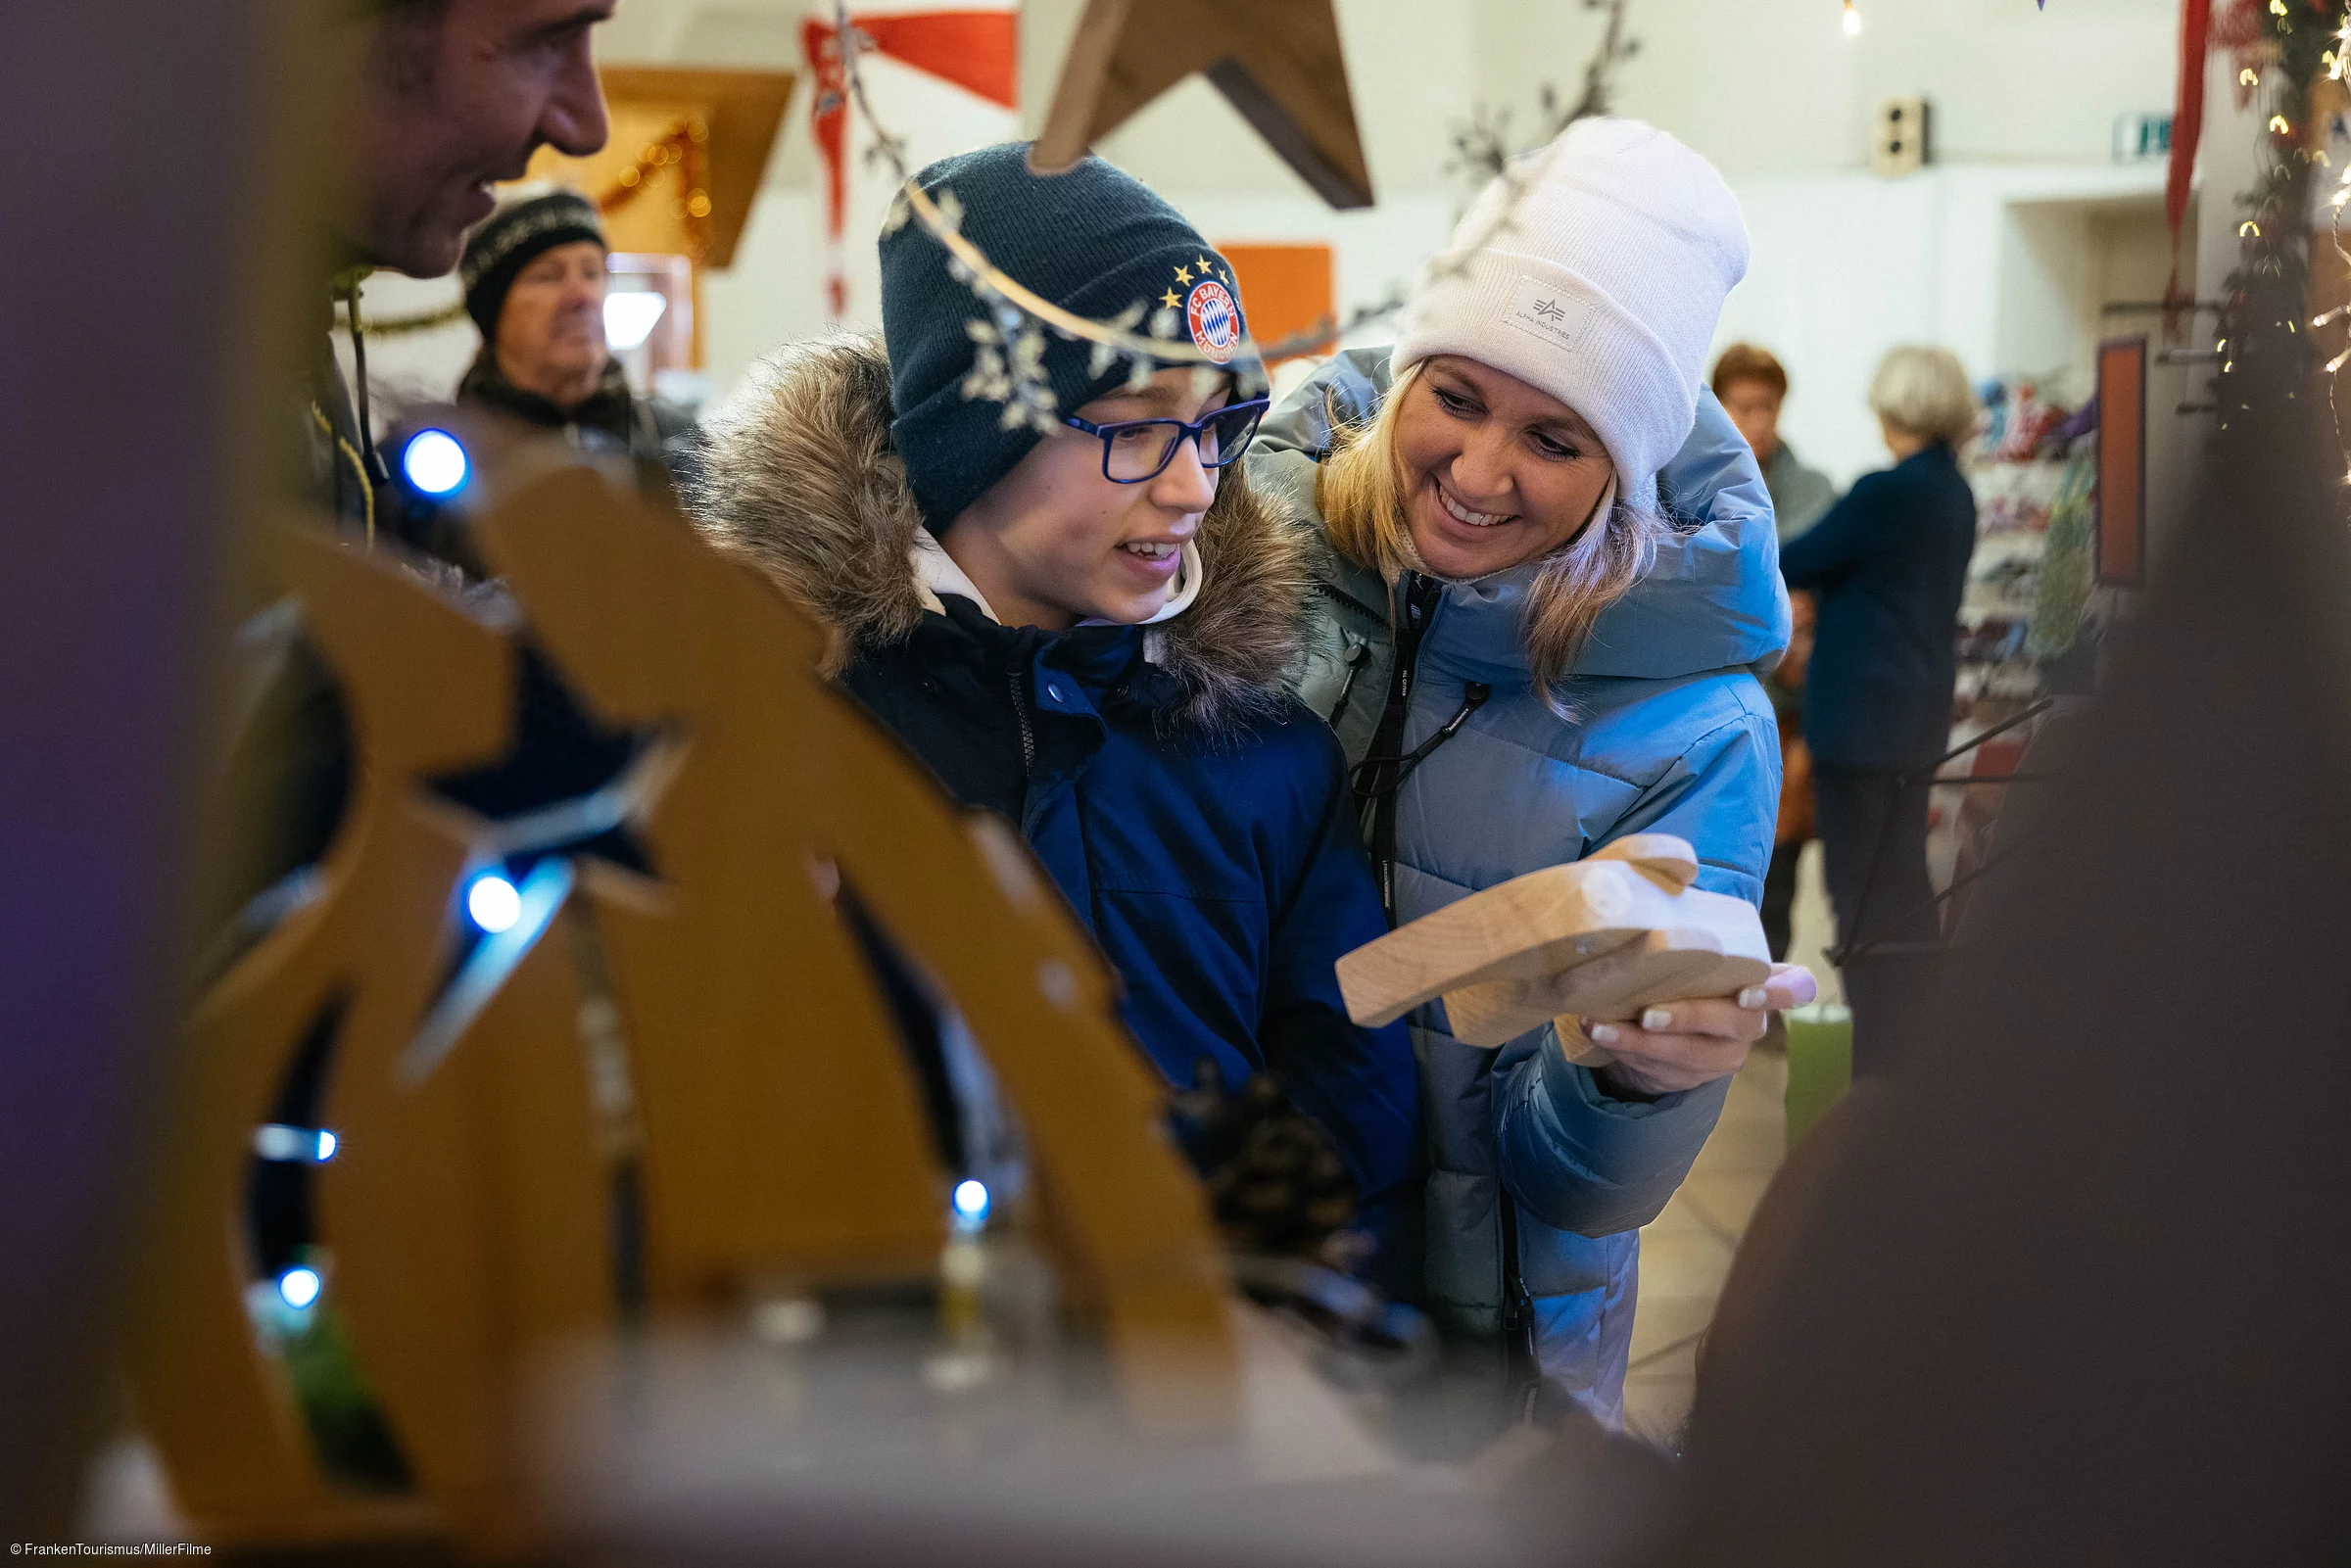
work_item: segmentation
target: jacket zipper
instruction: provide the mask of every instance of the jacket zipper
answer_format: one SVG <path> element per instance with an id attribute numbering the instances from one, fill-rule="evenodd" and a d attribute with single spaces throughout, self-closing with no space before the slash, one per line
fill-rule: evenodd
<path id="1" fill-rule="evenodd" d="M 1497 1171 L 1497 1215 L 1501 1247 L 1502 1300 L 1500 1304 L 1501 1368 L 1505 1392 L 1512 1407 L 1513 1418 L 1523 1421 L 1532 1417 L 1542 1376 L 1536 1319 L 1531 1295 L 1525 1287 L 1520 1266 L 1515 1205 Z"/>
<path id="2" fill-rule="evenodd" d="M 1503 1383 L 1518 1420 L 1531 1417 L 1541 1378 L 1535 1312 L 1521 1274 L 1515 1205 L 1497 1171 L 1496 1180 L 1502 1288 L 1499 1316 Z M 1406 730 L 1418 651 L 1443 593 L 1440 582 L 1415 574 L 1404 586 L 1405 618 L 1396 635 L 1396 662 L 1386 706 L 1371 750 L 1380 756 L 1382 737 L 1399 750 Z M 1465 686 L 1463 706 L 1415 756 L 1395 755 L 1385 763 L 1394 773 L 1375 804 L 1371 847 L 1375 876 L 1390 924 L 1394 926 L 1395 797 L 1407 769 L 1447 738 L 1487 699 L 1489 689 L 1473 683 Z"/>
<path id="3" fill-rule="evenodd" d="M 1366 760 L 1356 772 L 1369 772 L 1368 784 L 1357 783 L 1358 797 L 1371 805 L 1368 846 L 1380 896 L 1392 928 L 1395 923 L 1394 874 L 1396 791 L 1401 783 L 1402 744 L 1407 726 L 1416 659 L 1427 621 L 1432 617 L 1443 587 L 1437 580 L 1413 575 L 1403 583 L 1404 623 L 1395 633 L 1391 686 Z"/>
<path id="4" fill-rule="evenodd" d="M 1335 729 L 1346 710 L 1360 677 L 1369 661 L 1371 651 L 1368 642 L 1362 642 L 1349 649 L 1346 659 L 1348 673 L 1336 700 L 1327 717 L 1327 723 Z"/>
<path id="5" fill-rule="evenodd" d="M 1034 739 L 1028 707 L 1022 688 L 1022 670 L 1016 666 L 1007 671 L 1008 687 L 1019 727 L 1024 765 L 1024 778 L 1032 772 L 1034 759 Z"/>
<path id="6" fill-rule="evenodd" d="M 1351 610 L 1376 625 L 1386 627 L 1388 619 L 1386 615 L 1342 591 L 1319 580 L 1313 586 L 1313 591 L 1330 599 L 1342 607 Z"/>

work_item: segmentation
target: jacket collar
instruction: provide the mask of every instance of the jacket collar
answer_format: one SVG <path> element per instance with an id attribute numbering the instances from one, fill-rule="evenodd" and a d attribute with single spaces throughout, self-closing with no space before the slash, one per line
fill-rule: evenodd
<path id="1" fill-rule="evenodd" d="M 707 425 L 706 472 L 687 499 L 698 524 L 717 545 L 757 567 L 834 634 L 827 671 L 838 675 L 859 644 L 886 645 L 905 641 L 949 593 L 984 609 L 984 599 L 929 537 L 888 436 L 891 414 L 887 356 L 873 338 L 837 335 L 788 347 L 755 365 L 743 392 Z M 1172 680 L 1179 717 L 1214 726 L 1237 722 L 1279 703 L 1283 674 L 1298 646 L 1301 603 L 1312 578 L 1307 531 L 1287 508 L 1277 509 L 1250 488 L 1238 465 L 1224 471 L 1217 499 L 1202 520 L 1188 604 L 1148 631 L 1148 655 Z"/>
<path id="2" fill-rule="evenodd" d="M 962 596 L 976 604 L 991 622 L 1001 620 L 981 590 L 928 529 L 918 530 L 911 560 L 916 577 L 918 594 L 926 610 L 944 614 L 943 596 Z M 1195 541 L 1187 540 L 1181 546 L 1176 586 L 1167 603 L 1141 626 L 1156 627 L 1185 612 L 1198 599 L 1204 577 L 1203 562 Z M 1080 625 L 1093 626 L 1113 624 L 1091 618 Z M 1158 652 L 1156 646 L 1151 655 L 1156 663 Z"/>
<path id="3" fill-rule="evenodd" d="M 492 350 L 485 344 L 458 386 L 457 400 L 479 402 L 534 424 L 555 429 L 568 424 L 582 424 L 607 430 L 625 437 L 629 429 L 633 397 L 619 359 L 608 360 L 597 387 L 582 404 L 567 409 L 542 395 L 516 386 L 502 373 Z"/>

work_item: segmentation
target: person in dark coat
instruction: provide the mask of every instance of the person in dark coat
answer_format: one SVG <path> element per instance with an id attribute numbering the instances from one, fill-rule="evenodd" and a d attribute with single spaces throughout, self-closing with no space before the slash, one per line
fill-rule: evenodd
<path id="1" fill-rule="evenodd" d="M 1955 623 L 1976 536 L 1976 504 L 1954 450 L 1973 428 L 1977 408 L 1964 369 L 1945 349 L 1903 347 L 1890 352 L 1876 375 L 1870 401 L 1896 465 L 1863 477 L 1812 529 L 1783 546 L 1780 565 L 1790 589 L 1814 593 L 1819 607 L 1802 710 L 1804 736 L 1813 758 L 1818 827 L 1841 946 L 1880 937 L 1932 942 L 1939 932 L 1926 858 L 1929 793 L 1923 783 L 1897 788 L 1897 776 L 1931 763 L 1947 748 L 1955 675 Z"/>
<path id="2" fill-rule="evenodd" d="M 687 410 L 657 398 L 636 396 L 605 339 L 604 307 L 608 292 L 608 246 L 598 209 L 584 194 L 558 186 L 515 191 L 468 240 L 459 267 L 468 312 L 483 335 L 483 347 L 458 387 L 456 399 L 559 435 L 586 450 L 627 453 L 653 488 L 691 455 L 696 426 Z"/>
<path id="3" fill-rule="evenodd" d="M 537 182 L 505 191 L 495 214 L 468 237 L 458 268 L 466 308 L 483 340 L 451 404 L 423 404 L 406 409 L 388 446 L 397 454 L 428 430 L 454 436 L 482 473 L 517 471 L 518 450 L 556 444 L 593 461 L 656 503 L 671 504 L 696 462 L 699 429 L 688 410 L 656 397 L 638 395 L 607 341 L 604 309 L 609 290 L 608 248 L 600 211 L 585 194 L 562 186 Z M 491 576 L 472 540 L 471 521 L 498 495 L 498 488 L 463 484 L 447 493 L 404 473 L 389 526 L 408 546 L 477 581 Z"/>
<path id="4" fill-rule="evenodd" d="M 1363 1029 L 1347 1019 L 1334 962 L 1388 929 L 1353 817 L 1339 742 L 1283 686 L 1311 578 L 1305 530 L 1252 491 L 1237 464 L 1264 407 L 1262 366 L 1237 351 L 1245 329 L 1229 265 L 1165 202 L 1096 158 L 1049 180 L 1027 172 L 1025 147 L 1008 144 L 933 165 L 919 182 L 962 201 L 967 232 L 1025 285 L 1072 311 L 1101 319 L 1149 300 L 1226 368 L 1207 377 L 1169 367 L 1138 386 L 1080 341 L 1041 345 L 1050 410 L 1016 423 L 974 383 L 984 306 L 950 274 L 948 254 L 917 224 L 882 243 L 884 339 L 823 339 L 770 356 L 710 430 L 704 480 L 689 501 L 709 537 L 757 567 L 833 632 L 840 684 L 928 766 L 950 794 L 1014 824 L 1125 982 L 1124 1020 L 1170 1084 L 1190 1089 L 1203 1071 L 1228 1095 L 1274 1078 L 1372 1213 L 1413 1177 L 1418 1140 L 1416 1069 L 1403 1025 Z"/>

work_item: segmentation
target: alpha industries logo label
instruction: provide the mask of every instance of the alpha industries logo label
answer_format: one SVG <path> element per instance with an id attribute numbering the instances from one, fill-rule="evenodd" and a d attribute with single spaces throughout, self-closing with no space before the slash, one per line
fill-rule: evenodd
<path id="1" fill-rule="evenodd" d="M 1557 350 L 1572 353 L 1578 349 L 1592 308 L 1588 301 L 1554 282 L 1523 274 L 1503 313 L 1504 322 Z"/>

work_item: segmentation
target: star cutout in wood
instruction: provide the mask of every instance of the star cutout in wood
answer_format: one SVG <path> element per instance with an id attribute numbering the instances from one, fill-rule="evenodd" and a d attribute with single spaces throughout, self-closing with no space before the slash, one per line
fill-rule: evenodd
<path id="1" fill-rule="evenodd" d="M 1371 207 L 1372 189 L 1349 88 L 1332 0 L 1159 0 L 1146 7 L 1129 0 L 1089 0 L 1070 47 L 1043 131 L 1031 151 L 1031 166 L 1042 173 L 1071 168 L 1089 147 L 1181 79 L 1203 72 L 1283 161 L 1335 209 Z"/>
<path id="2" fill-rule="evenodd" d="M 516 885 L 519 914 L 505 928 L 479 932 L 460 923 L 462 934 L 434 1004 L 399 1061 L 404 1081 L 419 1084 L 434 1072 L 507 984 L 572 892 L 582 863 L 593 859 L 645 878 L 655 876 L 651 857 L 638 831 L 670 776 L 673 750 L 654 730 L 612 728 L 589 711 L 549 656 L 525 641 L 517 644 L 514 735 L 508 753 L 488 765 L 426 780 L 430 792 L 477 820 L 466 881 L 486 871 L 500 871 Z"/>
<path id="3" fill-rule="evenodd" d="M 432 792 L 484 820 L 483 848 L 494 859 L 560 854 L 592 856 L 641 876 L 656 876 L 649 853 L 635 832 L 665 775 L 657 732 L 609 728 L 587 709 L 550 659 L 527 641 L 518 648 L 514 740 L 508 754 L 488 766 L 429 780 Z"/>

